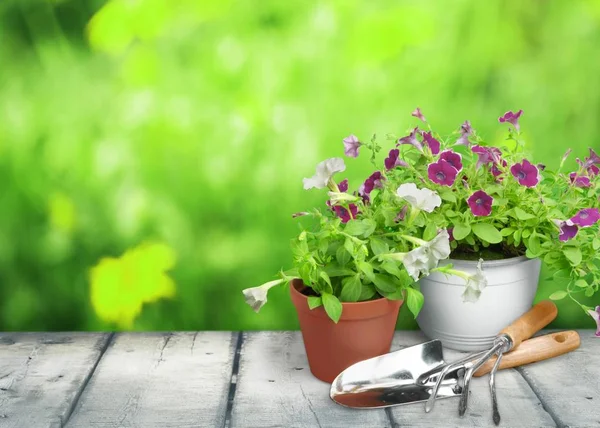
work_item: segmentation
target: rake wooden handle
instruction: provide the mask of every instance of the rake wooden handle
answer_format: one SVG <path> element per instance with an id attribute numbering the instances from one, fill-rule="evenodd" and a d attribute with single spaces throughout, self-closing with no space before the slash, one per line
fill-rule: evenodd
<path id="1" fill-rule="evenodd" d="M 578 348 L 580 344 L 580 337 L 576 331 L 565 331 L 545 335 L 530 339 L 522 342 L 518 349 L 505 354 L 504 353 L 498 369 L 503 369 L 515 367 L 540 361 L 562 355 Z M 494 355 L 473 374 L 477 377 L 482 376 L 490 372 L 497 358 Z"/>
<path id="2" fill-rule="evenodd" d="M 511 339 L 513 343 L 512 349 L 516 348 L 524 341 L 532 337 L 538 331 L 549 324 L 557 315 L 557 308 L 555 304 L 549 300 L 539 302 L 535 305 L 526 313 L 500 332 L 500 334 L 507 334 Z"/>

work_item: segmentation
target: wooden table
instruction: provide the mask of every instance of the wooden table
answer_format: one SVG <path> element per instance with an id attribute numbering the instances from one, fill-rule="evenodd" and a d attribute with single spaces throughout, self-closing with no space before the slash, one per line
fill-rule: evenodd
<path id="1" fill-rule="evenodd" d="M 324 427 L 428 427 L 491 426 L 491 404 L 486 377 L 473 379 L 468 411 L 462 419 L 457 416 L 458 399 L 440 400 L 432 412 L 426 415 L 422 403 L 379 410 L 355 410 L 338 406 L 328 398 L 329 385 L 314 378 L 309 372 L 300 332 L 168 332 L 160 333 L 0 333 L 0 428 L 114 427 Z M 600 426 L 600 339 L 594 338 L 592 330 L 581 330 L 582 345 L 578 350 L 555 359 L 501 372 L 497 375 L 497 391 L 503 427 Z M 426 341 L 419 331 L 397 331 L 392 350 Z M 449 361 L 461 357 L 461 353 L 445 349 L 445 359 Z"/>

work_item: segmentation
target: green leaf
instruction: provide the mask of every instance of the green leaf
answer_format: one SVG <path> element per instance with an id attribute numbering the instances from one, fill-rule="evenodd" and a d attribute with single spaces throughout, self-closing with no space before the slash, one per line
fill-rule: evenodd
<path id="1" fill-rule="evenodd" d="M 322 278 L 328 287 L 325 288 L 326 292 L 333 293 L 333 288 L 328 274 L 324 271 L 320 271 L 319 273 L 319 277 Z"/>
<path id="2" fill-rule="evenodd" d="M 524 229 L 522 233 L 522 238 L 524 239 L 530 237 L 532 235 L 532 231 L 529 229 Z"/>
<path id="3" fill-rule="evenodd" d="M 324 272 L 330 277 L 334 277 L 347 276 L 355 274 L 353 270 L 346 268 L 334 263 L 328 265 L 323 268 Z"/>
<path id="4" fill-rule="evenodd" d="M 560 300 L 566 297 L 568 293 L 566 291 L 560 290 L 551 294 L 549 297 L 552 300 Z"/>
<path id="5" fill-rule="evenodd" d="M 321 240 L 318 245 L 318 250 L 321 254 L 325 255 L 326 254 L 329 247 L 329 242 L 326 238 L 325 240 Z"/>
<path id="6" fill-rule="evenodd" d="M 375 255 L 377 255 L 389 252 L 389 246 L 386 242 L 379 238 L 372 236 L 370 239 L 370 245 L 372 250 Z"/>
<path id="7" fill-rule="evenodd" d="M 388 273 L 392 275 L 397 277 L 401 277 L 402 273 L 402 272 L 396 263 L 392 261 L 386 261 L 379 266 L 379 270 L 384 270 Z M 401 262 L 396 262 L 399 263 Z"/>
<path id="8" fill-rule="evenodd" d="M 359 262 L 358 265 L 359 269 L 364 273 L 367 278 L 373 282 L 374 282 L 374 276 L 373 267 L 369 263 L 362 261 L 364 262 Z"/>
<path id="9" fill-rule="evenodd" d="M 322 300 L 321 296 L 309 296 L 308 299 L 308 305 L 311 310 L 316 308 L 322 305 Z"/>
<path id="10" fill-rule="evenodd" d="M 367 237 L 373 233 L 376 228 L 376 224 L 374 220 L 370 219 L 364 219 L 362 220 L 352 220 L 347 223 L 344 231 L 348 234 L 354 236 L 362 236 Z"/>
<path id="11" fill-rule="evenodd" d="M 500 232 L 503 237 L 509 236 L 514 233 L 515 229 L 511 228 L 505 228 L 500 231 Z"/>
<path id="12" fill-rule="evenodd" d="M 340 266 L 344 266 L 350 261 L 351 257 L 351 255 L 344 246 L 341 246 L 337 249 L 336 254 L 336 259 L 338 263 Z"/>
<path id="13" fill-rule="evenodd" d="M 456 217 L 460 216 L 460 214 L 452 210 L 447 210 L 446 212 L 445 210 L 445 215 L 449 218 Z"/>
<path id="14" fill-rule="evenodd" d="M 535 218 L 536 216 L 533 215 L 524 211 L 524 210 L 518 207 L 515 207 L 514 210 L 516 218 L 520 220 L 527 220 Z"/>
<path id="15" fill-rule="evenodd" d="M 452 202 L 453 203 L 457 201 L 457 199 L 455 195 L 450 189 L 444 188 L 438 192 L 440 197 L 444 200 L 448 202 Z"/>
<path id="16" fill-rule="evenodd" d="M 382 274 L 375 274 L 373 281 L 378 291 L 383 292 L 395 292 L 399 288 L 398 285 L 390 276 Z"/>
<path id="17" fill-rule="evenodd" d="M 591 297 L 594 293 L 594 289 L 591 287 L 590 287 L 586 289 L 584 294 L 585 294 L 586 297 Z"/>
<path id="18" fill-rule="evenodd" d="M 438 228 L 436 222 L 433 222 L 433 221 L 428 223 L 423 233 L 423 237 L 422 239 L 426 241 L 429 241 L 436 237 Z"/>
<path id="19" fill-rule="evenodd" d="M 377 294 L 375 287 L 371 284 L 365 285 L 364 283 L 361 288 L 361 293 L 359 299 L 359 301 L 365 301 L 370 299 Z"/>
<path id="20" fill-rule="evenodd" d="M 553 278 L 555 281 L 559 281 L 570 280 L 571 276 L 571 272 L 570 269 L 563 269 L 554 273 Z"/>
<path id="21" fill-rule="evenodd" d="M 424 303 L 424 296 L 420 291 L 415 289 L 411 287 L 406 288 L 407 294 L 407 305 L 409 309 L 414 316 L 416 318 L 420 311 Z"/>
<path id="22" fill-rule="evenodd" d="M 532 234 L 529 238 L 528 245 L 528 249 L 535 255 L 539 254 L 541 250 L 540 240 L 536 234 Z"/>
<path id="23" fill-rule="evenodd" d="M 351 256 L 354 255 L 355 249 L 355 247 L 353 241 L 349 238 L 347 238 L 344 243 L 344 247 L 346 250 Z"/>
<path id="24" fill-rule="evenodd" d="M 362 283 L 360 279 L 360 275 L 357 274 L 342 280 L 342 290 L 340 296 L 340 300 L 348 302 L 354 302 L 358 301 L 361 295 L 362 289 Z"/>
<path id="25" fill-rule="evenodd" d="M 496 227 L 488 223 L 478 223 L 471 226 L 475 235 L 483 241 L 489 243 L 494 244 L 502 242 L 502 236 Z"/>
<path id="26" fill-rule="evenodd" d="M 600 247 L 600 238 L 596 237 L 595 237 L 592 243 L 592 247 L 594 250 L 598 250 Z"/>
<path id="27" fill-rule="evenodd" d="M 323 293 L 321 297 L 322 297 L 322 301 L 326 312 L 331 319 L 337 324 L 341 316 L 342 312 L 342 305 L 338 298 L 333 295 L 329 293 Z"/>
<path id="28" fill-rule="evenodd" d="M 460 223 L 456 225 L 455 226 L 453 230 L 453 235 L 456 240 L 461 240 L 468 236 L 471 232 L 471 226 L 465 224 Z"/>
<path id="29" fill-rule="evenodd" d="M 583 279 L 578 279 L 574 284 L 578 287 L 582 288 L 586 288 L 588 287 L 588 283 Z"/>
<path id="30" fill-rule="evenodd" d="M 521 241 L 522 231 L 520 230 L 516 230 L 513 235 L 515 242 L 515 246 L 516 246 L 520 245 Z"/>
<path id="31" fill-rule="evenodd" d="M 563 253 L 567 259 L 571 262 L 572 265 L 576 266 L 580 264 L 582 260 L 582 254 L 580 249 L 578 248 L 572 247 L 568 247 L 563 249 Z"/>
<path id="32" fill-rule="evenodd" d="M 399 288 L 392 292 L 383 292 L 379 291 L 381 295 L 390 300 L 403 300 L 404 298 L 404 290 L 400 288 Z"/>

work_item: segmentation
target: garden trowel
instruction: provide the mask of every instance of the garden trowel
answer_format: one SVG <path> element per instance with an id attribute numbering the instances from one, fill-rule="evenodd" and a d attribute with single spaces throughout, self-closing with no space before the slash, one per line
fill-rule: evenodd
<path id="1" fill-rule="evenodd" d="M 514 367 L 558 356 L 577 348 L 580 342 L 577 332 L 569 331 L 550 334 L 526 340 L 539 330 L 547 325 L 556 315 L 556 307 L 550 302 L 542 302 L 501 332 L 498 342 L 506 346 L 500 348 L 496 345 L 490 350 L 471 355 L 459 361 L 448 364 L 444 361 L 441 341 L 434 340 L 356 363 L 339 374 L 332 384 L 330 394 L 332 400 L 343 406 L 355 408 L 379 408 L 419 402 L 427 402 L 427 411 L 431 410 L 435 399 L 464 396 L 463 392 L 468 390 L 468 384 L 472 375 L 481 376 L 499 369 Z M 502 360 L 502 352 L 493 351 L 497 356 L 489 353 L 496 348 L 506 353 Z M 494 402 L 494 413 L 497 414 L 497 406 Z M 495 390 L 492 394 L 495 403 Z"/>

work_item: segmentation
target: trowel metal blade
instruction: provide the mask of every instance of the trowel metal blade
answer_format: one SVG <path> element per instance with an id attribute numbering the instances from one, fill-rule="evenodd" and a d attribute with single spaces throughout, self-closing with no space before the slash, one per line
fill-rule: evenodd
<path id="1" fill-rule="evenodd" d="M 349 367 L 337 376 L 331 386 L 330 395 L 333 401 L 343 406 L 355 408 L 379 408 L 426 401 L 430 396 L 438 374 L 445 364 L 441 342 L 437 339 L 422 344 L 406 348 L 377 357 L 359 362 Z M 445 378 L 438 392 L 437 399 L 459 396 L 463 390 L 459 382 L 459 372 L 453 371 Z"/>

